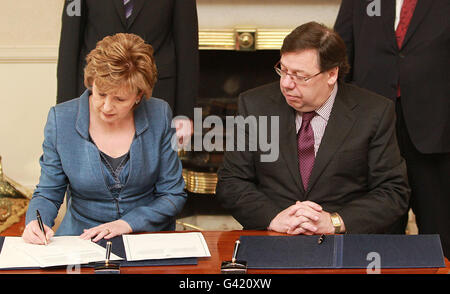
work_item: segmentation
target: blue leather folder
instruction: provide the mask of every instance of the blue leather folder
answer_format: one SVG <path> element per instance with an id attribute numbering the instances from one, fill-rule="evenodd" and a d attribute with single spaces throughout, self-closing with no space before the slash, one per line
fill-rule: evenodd
<path id="1" fill-rule="evenodd" d="M 319 236 L 306 236 L 302 235 L 294 236 L 240 236 L 241 245 L 236 259 L 247 261 L 248 268 L 259 269 L 286 269 L 319 268 L 369 268 L 372 262 L 378 262 L 381 268 L 432 268 L 445 267 L 445 263 L 439 235 L 381 235 L 373 234 L 367 235 L 350 234 L 346 235 L 326 235 L 324 240 L 320 245 L 318 242 Z"/>

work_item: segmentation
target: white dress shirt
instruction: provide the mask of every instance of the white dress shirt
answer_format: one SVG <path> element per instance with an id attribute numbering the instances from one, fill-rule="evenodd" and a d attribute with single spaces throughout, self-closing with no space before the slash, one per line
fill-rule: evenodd
<path id="1" fill-rule="evenodd" d="M 404 0 L 396 0 L 396 10 L 394 26 L 394 30 L 396 30 L 398 26 L 400 20 L 400 16 L 401 10 Z"/>

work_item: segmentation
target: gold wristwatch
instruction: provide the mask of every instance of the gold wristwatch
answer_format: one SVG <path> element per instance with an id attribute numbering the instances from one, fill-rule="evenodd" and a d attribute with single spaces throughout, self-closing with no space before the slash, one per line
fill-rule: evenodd
<path id="1" fill-rule="evenodd" d="M 338 234 L 341 232 L 341 221 L 339 215 L 336 213 L 331 213 L 330 215 L 332 224 L 334 228 L 335 232 L 333 233 Z"/>

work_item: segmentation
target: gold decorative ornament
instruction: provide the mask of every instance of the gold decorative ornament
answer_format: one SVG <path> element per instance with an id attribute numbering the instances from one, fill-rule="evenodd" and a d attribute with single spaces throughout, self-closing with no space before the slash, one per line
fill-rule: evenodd
<path id="1" fill-rule="evenodd" d="M 234 29 L 219 29 L 215 30 L 211 29 L 204 29 L 199 31 L 199 50 L 250 50 L 246 47 L 251 44 L 252 50 L 279 50 L 285 37 L 290 33 L 292 29 L 263 29 L 265 28 L 249 29 L 238 28 Z M 238 43 L 242 41 L 241 45 Z"/>
<path id="2" fill-rule="evenodd" d="M 236 50 L 243 51 L 252 51 L 256 50 L 256 30 L 245 30 L 241 29 L 243 30 L 236 30 L 236 40 L 237 38 L 236 45 Z"/>
<path id="3" fill-rule="evenodd" d="M 27 210 L 29 201 L 32 195 L 32 191 L 22 186 L 13 180 L 7 177 L 3 172 L 1 160 L 1 155 L 0 158 L 0 233 L 15 223 L 19 222 L 20 218 Z"/>
<path id="4" fill-rule="evenodd" d="M 189 192 L 203 194 L 215 194 L 217 181 L 217 174 L 214 172 L 199 172 L 187 169 L 183 169 L 182 173 L 184 180 L 186 184 L 186 188 Z"/>

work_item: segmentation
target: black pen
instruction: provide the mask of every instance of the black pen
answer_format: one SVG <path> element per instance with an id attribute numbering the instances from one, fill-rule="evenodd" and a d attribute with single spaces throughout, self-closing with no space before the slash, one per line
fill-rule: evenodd
<path id="1" fill-rule="evenodd" d="M 318 242 L 318 244 L 322 244 L 325 238 L 325 235 L 323 234 L 319 237 Z"/>
<path id="2" fill-rule="evenodd" d="M 38 223 L 40 228 L 44 235 L 44 241 L 45 245 L 47 245 L 47 241 L 45 235 L 46 237 L 44 226 L 42 221 L 41 216 L 38 210 L 36 210 L 36 214 Z"/>

